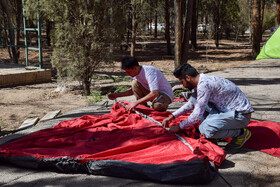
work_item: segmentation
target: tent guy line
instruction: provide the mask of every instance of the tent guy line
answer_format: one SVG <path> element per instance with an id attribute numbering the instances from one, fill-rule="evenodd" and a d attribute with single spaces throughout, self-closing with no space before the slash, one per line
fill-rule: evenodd
<path id="1" fill-rule="evenodd" d="M 149 116 L 142 113 L 136 110 L 132 110 L 137 114 L 138 114 L 147 119 L 150 121 L 151 121 L 155 123 L 163 128 L 167 130 L 169 130 L 169 128 L 164 128 L 162 124 L 158 121 Z M 216 168 L 214 163 L 209 160 L 209 163 L 211 167 L 209 168 L 213 169 L 211 170 L 218 174 L 218 176 L 220 176 L 225 183 L 230 187 L 232 187 L 232 185 L 220 174 Z M 174 133 L 179 140 L 183 143 L 188 146 L 191 151 L 194 152 L 194 150 L 192 146 L 181 136 L 176 133 Z M 125 108 L 126 106 L 125 104 L 120 101 L 119 102 L 116 98 L 115 101 L 117 103 L 118 103 Z"/>
<path id="2" fill-rule="evenodd" d="M 158 121 L 157 121 L 154 119 L 136 110 L 134 110 L 135 112 L 136 113 L 149 120 L 150 121 L 154 122 L 155 123 L 163 128 L 167 130 L 169 130 L 169 128 L 164 128 L 162 124 Z M 176 133 L 174 133 L 179 140 L 186 145 L 187 145 L 192 152 L 194 151 L 193 147 L 181 136 Z M 126 105 L 120 101 L 119 102 L 116 98 L 115 101 L 117 103 L 118 103 L 124 107 L 126 107 Z"/>

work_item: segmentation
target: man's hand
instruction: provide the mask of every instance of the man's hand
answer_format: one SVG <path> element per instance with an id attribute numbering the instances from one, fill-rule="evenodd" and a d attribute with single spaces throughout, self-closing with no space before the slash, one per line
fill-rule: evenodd
<path id="1" fill-rule="evenodd" d="M 164 128 L 168 128 L 170 123 L 174 117 L 175 116 L 171 115 L 163 120 L 162 124 Z"/>
<path id="2" fill-rule="evenodd" d="M 108 95 L 108 97 L 110 100 L 114 100 L 118 97 L 117 94 L 113 93 L 112 93 Z"/>
<path id="3" fill-rule="evenodd" d="M 138 103 L 136 102 L 133 102 L 129 103 L 127 106 L 126 104 L 126 109 L 127 111 L 131 111 L 133 109 L 137 106 L 138 106 Z"/>
<path id="4" fill-rule="evenodd" d="M 169 132 L 175 133 L 179 133 L 181 130 L 179 126 L 180 125 L 173 125 L 172 127 L 171 125 Z"/>

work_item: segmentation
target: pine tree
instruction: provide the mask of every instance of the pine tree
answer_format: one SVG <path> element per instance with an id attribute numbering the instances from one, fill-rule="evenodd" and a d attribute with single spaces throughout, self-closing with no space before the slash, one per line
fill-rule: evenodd
<path id="1" fill-rule="evenodd" d="M 0 20 L 1 22 L 0 27 L 13 28 L 19 28 L 21 27 L 22 19 L 22 1 L 20 0 L 1 0 L 0 3 L 0 11 L 1 15 L 0 16 Z M 4 42 L 8 45 L 13 45 L 17 46 L 19 45 L 20 31 L 19 29 L 7 29 L 2 31 L 4 34 Z M 20 55 L 19 47 L 13 47 L 15 46 L 11 47 L 7 47 L 8 53 L 9 51 L 10 59 L 16 64 L 18 63 L 18 59 Z"/>
<path id="2" fill-rule="evenodd" d="M 111 60 L 110 46 L 115 43 L 119 43 L 124 30 L 123 27 L 125 25 L 121 13 L 122 6 L 120 2 L 116 0 L 106 1 L 95 0 L 85 1 L 81 1 L 75 0 L 71 1 L 65 0 L 58 1 L 54 0 L 41 0 L 40 3 L 45 17 L 54 22 L 54 28 L 52 38 L 53 53 L 51 59 L 52 65 L 57 69 L 58 75 L 61 80 L 77 80 L 83 83 L 84 95 L 90 95 L 91 82 L 94 71 L 104 62 L 110 62 Z M 33 0 L 28 0 L 26 4 L 32 6 Z"/>

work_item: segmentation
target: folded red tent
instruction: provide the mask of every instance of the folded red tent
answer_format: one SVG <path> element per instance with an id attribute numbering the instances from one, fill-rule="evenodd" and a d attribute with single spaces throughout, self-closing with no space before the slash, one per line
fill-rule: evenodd
<path id="1" fill-rule="evenodd" d="M 195 127 L 187 129 L 186 133 L 181 135 L 192 147 L 194 151 L 180 141 L 174 134 L 170 133 L 160 126 L 135 113 L 128 113 L 120 104 L 116 103 L 109 114 L 91 116 L 87 115 L 80 118 L 61 122 L 52 128 L 39 131 L 4 145 L 0 146 L 0 160 L 7 161 L 23 166 L 35 168 L 58 169 L 64 172 L 85 172 L 93 174 L 148 180 L 167 183 L 193 184 L 198 183 L 207 183 L 213 179 L 214 173 L 209 166 L 209 160 L 219 166 L 225 158 L 225 152 L 219 147 L 206 140 L 194 139 L 197 134 Z M 136 109 L 160 122 L 171 112 L 158 112 L 141 106 Z M 183 116 L 176 119 L 177 123 L 187 118 L 187 116 Z"/>

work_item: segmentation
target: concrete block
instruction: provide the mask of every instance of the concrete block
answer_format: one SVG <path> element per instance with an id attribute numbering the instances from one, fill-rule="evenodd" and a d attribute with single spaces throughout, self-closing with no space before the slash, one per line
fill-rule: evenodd
<path id="1" fill-rule="evenodd" d="M 57 111 L 52 111 L 47 113 L 40 121 L 40 122 L 43 121 L 44 121 L 56 118 L 61 112 L 61 110 L 55 110 Z"/>
<path id="2" fill-rule="evenodd" d="M 48 79 L 46 80 L 51 80 L 52 74 L 51 69 L 46 69 L 45 72 L 45 77 Z"/>
<path id="3" fill-rule="evenodd" d="M 1 69 L 0 74 L 0 87 L 7 86 L 13 86 L 27 84 L 34 83 L 38 83 L 47 82 L 51 81 L 51 70 L 49 69 L 43 69 L 27 70 L 23 68 L 12 68 L 8 69 Z"/>
<path id="4" fill-rule="evenodd" d="M 37 72 L 37 73 L 36 77 L 37 75 L 36 81 L 38 82 L 45 81 L 46 77 L 45 79 L 45 72 L 44 71 L 41 71 Z"/>
<path id="5" fill-rule="evenodd" d="M 36 125 L 36 124 L 39 120 L 38 116 L 37 118 L 32 118 L 25 120 L 22 124 L 18 129 L 19 130 L 21 130 L 29 128 L 35 125 Z"/>
<path id="6" fill-rule="evenodd" d="M 12 85 L 13 83 L 13 76 L 11 75 L 4 75 L 4 81 L 3 82 L 4 86 L 8 85 Z"/>
<path id="7" fill-rule="evenodd" d="M 50 69 L 46 69 L 45 71 L 44 69 L 44 82 L 50 82 L 52 79 L 52 74 Z"/>
<path id="8" fill-rule="evenodd" d="M 37 72 L 32 73 L 34 72 L 27 72 L 29 73 L 24 73 L 26 74 L 25 83 L 31 83 L 35 82 L 36 78 L 36 74 L 35 73 Z"/>
<path id="9" fill-rule="evenodd" d="M 4 76 L 0 76 L 0 87 L 2 84 L 3 86 L 5 81 L 3 80 L 5 80 Z"/>
<path id="10" fill-rule="evenodd" d="M 25 84 L 26 82 L 26 74 L 22 73 L 18 73 L 20 74 L 11 74 L 14 76 L 13 79 L 13 83 L 14 85 L 19 84 Z"/>

